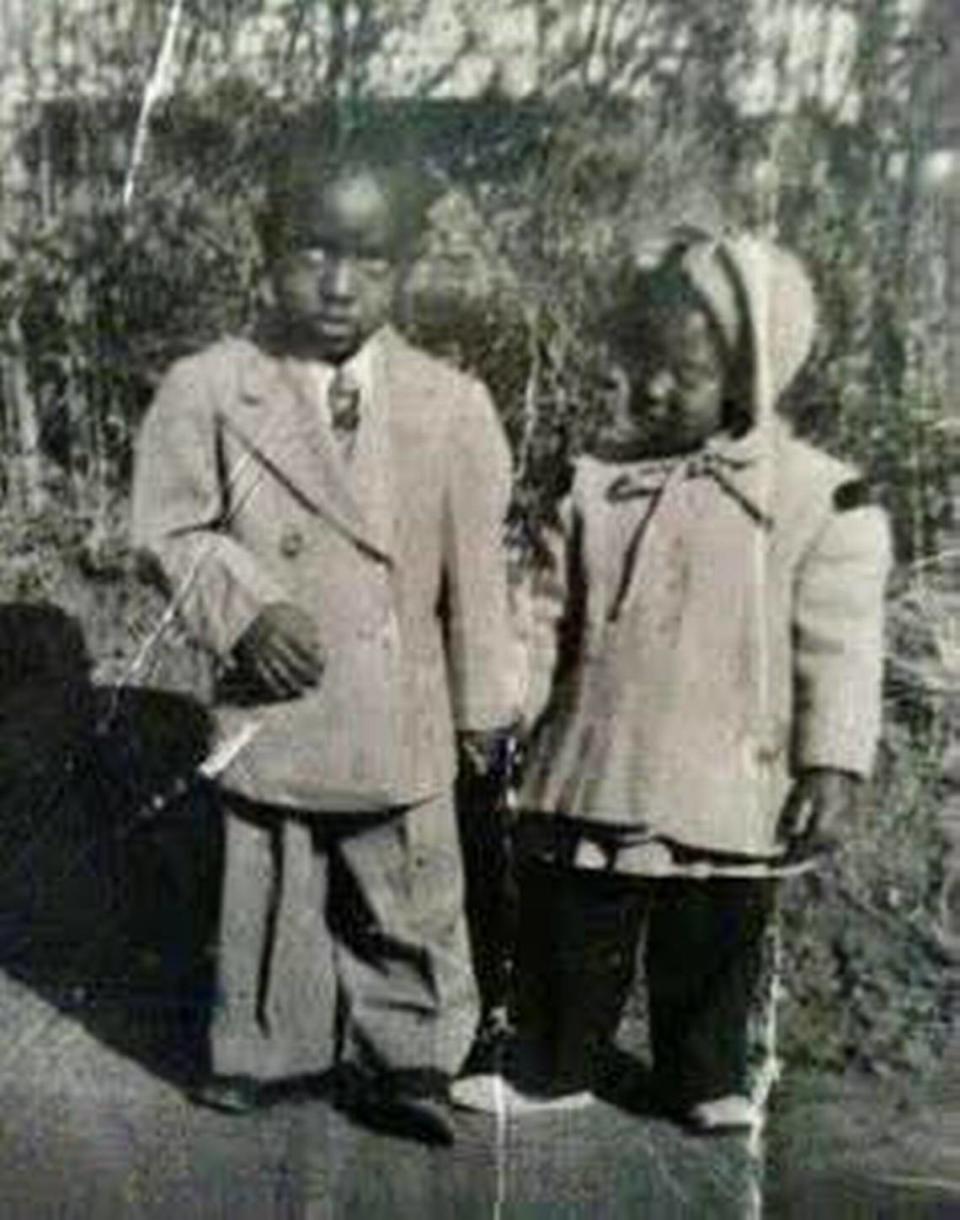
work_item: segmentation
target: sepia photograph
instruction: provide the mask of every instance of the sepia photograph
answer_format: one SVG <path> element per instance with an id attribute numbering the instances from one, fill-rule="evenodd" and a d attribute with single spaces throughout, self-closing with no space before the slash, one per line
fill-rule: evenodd
<path id="1" fill-rule="evenodd" d="M 0 1216 L 30 1220 L 933 1220 L 960 1214 L 960 4 L 942 0 L 0 0 L 0 1066 Z"/>

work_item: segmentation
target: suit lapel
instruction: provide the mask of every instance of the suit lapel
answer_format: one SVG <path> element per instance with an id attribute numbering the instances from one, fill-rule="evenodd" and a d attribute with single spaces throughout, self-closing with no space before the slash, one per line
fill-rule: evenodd
<path id="1" fill-rule="evenodd" d="M 383 421 L 391 455 L 391 474 L 398 503 L 404 503 L 406 497 L 423 495 L 424 480 L 436 478 L 435 455 L 443 433 L 441 406 L 436 400 L 436 383 L 423 372 L 424 361 L 394 329 L 388 327 L 381 333 L 377 356 L 377 376 L 382 379 L 383 393 L 388 415 Z"/>
<path id="2" fill-rule="evenodd" d="M 393 479 L 394 471 L 392 427 L 396 394 L 388 371 L 384 337 L 379 334 L 369 345 L 366 368 L 365 393 L 361 406 L 361 420 L 352 457 L 348 463 L 342 463 L 350 489 L 371 533 L 385 553 L 391 553 L 393 542 Z"/>
<path id="3" fill-rule="evenodd" d="M 351 487 L 345 463 L 337 451 L 335 439 L 324 426 L 304 386 L 286 362 L 253 348 L 241 375 L 237 402 L 224 413 L 224 425 L 260 464 L 287 487 L 297 499 L 365 551 L 386 562 L 390 557 L 377 530 L 373 530 Z"/>

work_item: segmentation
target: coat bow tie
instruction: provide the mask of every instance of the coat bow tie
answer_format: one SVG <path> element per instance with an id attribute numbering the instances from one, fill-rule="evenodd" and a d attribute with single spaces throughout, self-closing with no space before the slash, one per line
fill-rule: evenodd
<path id="1" fill-rule="evenodd" d="M 685 466 L 685 477 L 690 478 L 705 477 L 712 478 L 756 523 L 766 529 L 770 529 L 773 523 L 772 518 L 744 489 L 737 480 L 737 476 L 753 465 L 755 460 L 745 457 L 736 457 L 715 449 L 707 449 L 690 458 Z"/>
<path id="2" fill-rule="evenodd" d="M 658 496 L 673 478 L 711 478 L 758 524 L 767 529 L 772 526 L 772 519 L 738 483 L 737 476 L 754 464 L 754 458 L 733 456 L 718 449 L 708 448 L 685 459 L 679 458 L 641 463 L 631 470 L 620 473 L 608 486 L 606 496 L 611 504 L 645 496 Z"/>

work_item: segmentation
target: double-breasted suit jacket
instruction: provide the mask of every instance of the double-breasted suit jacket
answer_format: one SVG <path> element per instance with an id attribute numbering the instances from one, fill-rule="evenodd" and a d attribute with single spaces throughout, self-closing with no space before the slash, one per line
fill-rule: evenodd
<path id="1" fill-rule="evenodd" d="M 230 338 L 175 365 L 161 386 L 140 434 L 133 510 L 135 542 L 161 566 L 187 629 L 213 653 L 218 671 L 217 722 L 224 739 L 248 725 L 257 730 L 222 775 L 222 785 L 251 799 L 307 811 L 365 811 L 411 804 L 442 791 L 454 777 L 454 728 L 490 729 L 509 721 L 517 705 L 517 657 L 510 630 L 501 531 L 509 490 L 510 455 L 491 402 L 481 384 L 410 346 L 387 327 L 367 342 L 372 392 L 365 396 L 353 457 L 346 463 L 320 405 L 308 391 L 303 366 L 251 341 Z M 230 652 L 265 604 L 292 601 L 315 618 L 326 661 L 320 685 L 298 699 L 252 705 L 232 679 Z"/>

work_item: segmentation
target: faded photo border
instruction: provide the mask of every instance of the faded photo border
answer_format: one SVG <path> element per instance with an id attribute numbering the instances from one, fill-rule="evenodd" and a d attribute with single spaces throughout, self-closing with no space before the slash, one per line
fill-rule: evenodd
<path id="1" fill-rule="evenodd" d="M 960 1209 L 958 986 L 960 982 L 960 576 L 957 515 L 960 239 L 959 22 L 950 0 L 716 0 L 589 0 L 330 0 L 0 0 L 0 835 L 0 1004 L 7 1036 L 1 1058 L 0 1211 L 20 1217 L 368 1217 L 937 1215 Z M 210 1015 L 224 1002 L 215 947 L 231 851 L 216 785 L 254 753 L 261 726 L 244 711 L 224 736 L 216 717 L 218 667 L 190 618 L 195 576 L 213 557 L 198 550 L 173 581 L 137 551 L 130 498 L 144 418 L 173 367 L 228 337 L 257 346 L 278 295 L 264 252 L 264 212 L 282 133 L 306 123 L 387 161 L 403 180 L 403 214 L 427 217 L 389 303 L 396 332 L 445 371 L 407 376 L 411 413 L 455 386 L 491 404 L 509 448 L 510 480 L 499 536 L 502 573 L 486 580 L 484 530 L 450 543 L 460 565 L 439 610 L 461 595 L 477 617 L 447 630 L 478 633 L 493 669 L 505 641 L 483 641 L 502 578 L 518 636 L 557 615 L 560 537 L 577 459 L 602 447 L 610 422 L 611 321 L 631 268 L 654 266 L 677 233 L 726 237 L 744 230 L 796 253 L 818 298 L 813 349 L 779 407 L 802 440 L 857 469 L 855 504 L 881 506 L 891 524 L 893 562 L 885 599 L 882 729 L 874 768 L 824 854 L 791 862 L 669 859 L 673 876 L 779 877 L 750 1024 L 752 1077 L 763 1117 L 750 1133 L 706 1139 L 667 1119 L 650 1098 L 649 1005 L 639 968 L 594 1106 L 528 1115 L 501 1095 L 491 1114 L 456 1113 L 453 1147 L 359 1120 L 332 1080 L 309 1073 L 241 1115 L 195 1105 L 209 1062 Z M 456 799 L 471 960 L 492 1047 L 511 1018 L 524 767 L 534 755 L 525 735 L 461 740 Z M 483 406 L 436 468 L 471 505 L 497 501 L 496 459 L 475 463 Z M 353 730 L 386 714 L 359 670 L 343 678 L 354 705 L 329 727 L 353 766 L 377 766 L 379 743 Z M 409 495 L 367 532 L 343 499 L 321 506 L 337 535 L 386 566 Z M 264 854 L 303 892 L 321 881 L 295 864 L 318 838 L 300 822 Z M 304 978 L 296 1021 L 346 1022 L 321 974 Z M 283 451 L 247 435 L 249 490 Z M 330 614 L 335 629 L 361 622 L 368 604 L 351 591 Z M 297 561 L 309 541 L 293 526 L 277 535 L 284 564 Z M 301 452 L 294 496 L 310 503 L 316 470 Z M 290 915 L 273 889 L 262 916 L 275 929 Z M 427 888 L 435 899 L 449 879 L 439 852 Z M 463 683 L 479 706 L 490 672 Z M 231 464 L 233 438 L 209 462 Z M 380 374 L 360 368 L 363 393 Z M 404 861 L 428 850 L 411 838 Z"/>

